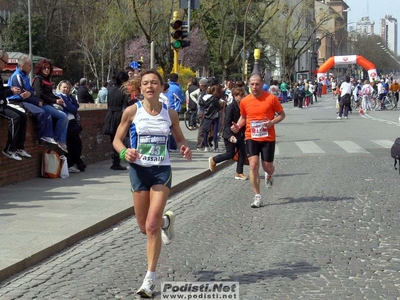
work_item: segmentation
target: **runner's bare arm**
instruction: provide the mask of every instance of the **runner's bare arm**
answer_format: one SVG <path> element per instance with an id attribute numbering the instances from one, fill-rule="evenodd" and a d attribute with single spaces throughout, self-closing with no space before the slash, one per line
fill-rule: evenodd
<path id="1" fill-rule="evenodd" d="M 129 128 L 136 113 L 137 109 L 137 105 L 132 105 L 127 108 L 123 113 L 121 121 L 116 133 L 115 137 L 113 141 L 113 146 L 115 150 L 119 153 L 125 149 L 124 140 L 128 132 Z M 126 150 L 124 157 L 126 161 L 132 162 L 136 160 L 137 156 L 137 149 L 130 148 Z"/>

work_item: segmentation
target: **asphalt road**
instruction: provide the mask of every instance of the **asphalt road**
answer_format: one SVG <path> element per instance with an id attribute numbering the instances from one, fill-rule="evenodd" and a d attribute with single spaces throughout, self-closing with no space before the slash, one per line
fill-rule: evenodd
<path id="1" fill-rule="evenodd" d="M 238 281 L 240 285 L 240 299 L 400 299 L 399 185 L 400 175 L 393 168 L 393 162 L 390 156 L 390 144 L 399 134 L 399 111 L 375 112 L 362 116 L 355 112 L 346 120 L 337 120 L 333 99 L 325 98 L 306 109 L 293 108 L 292 103 L 284 104 L 287 118 L 276 127 L 278 135 L 275 181 L 272 189 L 261 188 L 265 207 L 251 210 L 252 194 L 249 181 L 232 180 L 234 165 L 229 166 L 169 199 L 167 208 L 176 212 L 176 238 L 172 244 L 163 248 L 159 263 L 156 299 L 160 299 L 160 281 Z M 134 293 L 141 283 L 146 270 L 145 237 L 139 233 L 135 218 L 129 218 L 115 227 L 89 238 L 40 264 L 11 278 L 0 286 L 0 299 L 136 299 Z"/>

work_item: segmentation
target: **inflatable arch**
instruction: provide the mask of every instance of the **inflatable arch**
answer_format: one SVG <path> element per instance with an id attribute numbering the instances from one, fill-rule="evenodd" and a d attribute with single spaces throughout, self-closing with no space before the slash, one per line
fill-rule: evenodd
<path id="1" fill-rule="evenodd" d="M 362 56 L 358 55 L 349 55 L 347 56 L 335 56 L 331 57 L 321 65 L 317 72 L 317 76 L 318 80 L 322 80 L 325 84 L 327 78 L 326 75 L 327 71 L 333 67 L 334 65 L 338 65 L 357 64 L 365 68 L 368 72 L 370 82 L 373 82 L 377 75 L 377 71 L 375 65 Z"/>

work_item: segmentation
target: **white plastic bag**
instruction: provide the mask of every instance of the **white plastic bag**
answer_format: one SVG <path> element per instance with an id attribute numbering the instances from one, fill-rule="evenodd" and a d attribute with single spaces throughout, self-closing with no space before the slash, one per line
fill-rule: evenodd
<path id="1" fill-rule="evenodd" d="M 63 178 L 68 178 L 69 176 L 68 165 L 67 161 L 67 157 L 63 155 L 60 156 L 61 163 L 62 167 L 61 165 L 60 177 Z"/>

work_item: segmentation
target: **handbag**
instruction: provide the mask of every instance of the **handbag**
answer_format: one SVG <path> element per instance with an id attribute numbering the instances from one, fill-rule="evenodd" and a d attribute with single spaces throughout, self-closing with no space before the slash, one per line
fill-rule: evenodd
<path id="1" fill-rule="evenodd" d="M 239 153 L 240 152 L 236 151 L 234 157 L 232 159 L 236 162 L 238 162 L 239 158 Z M 244 165 L 249 165 L 249 161 L 247 155 L 244 160 Z"/>
<path id="2" fill-rule="evenodd" d="M 63 155 L 60 156 L 61 165 L 60 178 L 68 178 L 69 176 L 68 165 L 67 161 L 67 157 Z"/>

